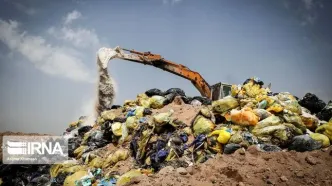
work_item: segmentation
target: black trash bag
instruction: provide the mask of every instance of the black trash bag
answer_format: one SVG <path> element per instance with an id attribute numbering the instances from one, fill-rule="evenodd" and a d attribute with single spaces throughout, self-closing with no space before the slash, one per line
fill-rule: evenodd
<path id="1" fill-rule="evenodd" d="M 278 152 L 282 150 L 281 148 L 275 145 L 269 144 L 258 144 L 257 146 L 261 151 L 266 152 Z"/>
<path id="2" fill-rule="evenodd" d="M 70 175 L 70 173 L 62 172 L 60 172 L 55 178 L 55 182 L 54 182 L 50 185 L 53 186 L 63 185 L 64 181 L 65 181 L 66 177 Z"/>
<path id="3" fill-rule="evenodd" d="M 118 122 L 122 123 L 126 122 L 126 118 L 124 117 L 118 117 L 114 118 L 113 122 Z"/>
<path id="4" fill-rule="evenodd" d="M 168 89 L 165 93 L 165 95 L 172 94 L 170 93 L 175 93 L 177 95 L 182 96 L 186 96 L 185 93 L 182 89 L 178 88 L 172 88 Z"/>
<path id="5" fill-rule="evenodd" d="M 318 98 L 316 95 L 309 93 L 307 93 L 298 103 L 303 107 L 307 108 L 311 113 L 315 114 L 321 111 L 326 105 L 326 103 Z"/>
<path id="6" fill-rule="evenodd" d="M 193 100 L 197 100 L 201 102 L 203 106 L 204 105 L 211 105 L 212 103 L 212 102 L 209 98 L 198 96 L 196 96 L 191 99 Z"/>
<path id="7" fill-rule="evenodd" d="M 85 133 L 91 130 L 92 128 L 92 126 L 83 126 L 79 128 L 78 131 L 79 136 L 83 137 Z"/>
<path id="8" fill-rule="evenodd" d="M 227 144 L 225 147 L 223 152 L 225 153 L 223 154 L 232 154 L 233 153 L 240 148 L 241 148 L 241 145 L 232 143 L 231 144 Z"/>
<path id="9" fill-rule="evenodd" d="M 112 105 L 111 107 L 111 111 L 113 109 L 117 109 L 122 107 L 119 105 Z"/>
<path id="10" fill-rule="evenodd" d="M 181 98 L 185 104 L 190 104 L 193 99 L 192 97 L 181 96 Z"/>
<path id="11" fill-rule="evenodd" d="M 78 137 L 73 137 L 75 138 L 69 138 L 68 141 L 68 156 L 71 157 L 75 157 L 74 152 L 79 146 L 80 148 L 81 141 L 82 143 L 82 138 Z"/>
<path id="12" fill-rule="evenodd" d="M 324 109 L 317 114 L 317 117 L 321 120 L 325 121 L 329 121 L 332 117 L 332 101 L 330 100 Z"/>
<path id="13" fill-rule="evenodd" d="M 167 105 L 173 102 L 174 98 L 178 95 L 175 93 L 171 93 L 169 94 L 168 94 L 164 97 L 166 98 L 163 103 L 163 105 Z"/>
<path id="14" fill-rule="evenodd" d="M 165 94 L 159 89 L 154 88 L 154 89 L 147 90 L 145 93 L 148 97 L 151 97 L 155 95 L 162 96 Z"/>
<path id="15" fill-rule="evenodd" d="M 308 135 L 299 135 L 301 136 L 296 136 L 293 138 L 291 143 L 288 148 L 290 150 L 294 150 L 298 152 L 300 152 L 311 151 L 320 149 L 322 145 L 320 142 L 316 141 L 313 139 Z"/>
<path id="16" fill-rule="evenodd" d="M 143 116 L 150 115 L 152 114 L 152 110 L 148 108 L 145 108 L 143 112 Z"/>

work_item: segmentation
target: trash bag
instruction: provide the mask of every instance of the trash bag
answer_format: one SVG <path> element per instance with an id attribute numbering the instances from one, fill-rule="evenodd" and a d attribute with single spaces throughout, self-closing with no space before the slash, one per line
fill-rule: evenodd
<path id="1" fill-rule="evenodd" d="M 231 116 L 225 116 L 228 121 L 231 121 L 236 124 L 246 126 L 254 126 L 258 123 L 259 117 L 255 114 L 251 108 L 247 108 L 247 107 L 240 110 L 234 110 L 236 109 L 231 110 L 230 115 Z"/>
<path id="2" fill-rule="evenodd" d="M 135 116 L 130 116 L 132 117 L 128 117 L 126 120 L 126 127 L 130 130 L 135 130 L 138 126 L 138 122 Z"/>
<path id="3" fill-rule="evenodd" d="M 304 133 L 306 132 L 306 126 L 304 125 L 300 116 L 294 113 L 288 112 L 284 112 L 283 117 L 283 118 L 287 123 L 291 123 L 292 124 L 298 128 Z"/>
<path id="4" fill-rule="evenodd" d="M 241 145 L 232 143 L 230 143 L 226 145 L 223 152 L 225 154 L 231 154 L 235 152 L 237 150 L 241 148 Z"/>
<path id="5" fill-rule="evenodd" d="M 238 100 L 233 97 L 229 96 L 227 96 L 222 99 L 216 100 L 218 101 L 213 101 L 212 104 L 213 111 L 217 112 L 218 113 L 223 113 L 235 108 L 239 106 Z"/>
<path id="6" fill-rule="evenodd" d="M 139 171 L 141 170 L 137 170 L 133 169 L 135 170 L 131 170 L 119 177 L 117 181 L 116 186 L 121 186 L 126 184 L 131 181 L 132 178 L 137 177 L 142 175 L 143 174 Z"/>
<path id="7" fill-rule="evenodd" d="M 320 133 L 326 135 L 330 140 L 331 142 L 332 140 L 332 122 L 330 122 L 325 124 L 324 124 L 318 127 L 315 131 L 316 133 Z"/>
<path id="8" fill-rule="evenodd" d="M 83 126 L 79 128 L 78 131 L 78 135 L 82 137 L 84 136 L 84 134 L 92 129 L 92 126 Z"/>
<path id="9" fill-rule="evenodd" d="M 111 121 L 115 119 L 116 115 L 113 110 L 107 110 L 109 111 L 105 111 L 101 113 L 101 118 L 105 120 L 105 121 L 110 120 Z"/>
<path id="10" fill-rule="evenodd" d="M 208 137 L 215 135 L 217 135 L 218 136 L 217 141 L 222 144 L 227 144 L 231 136 L 231 132 L 230 130 L 226 128 L 222 128 L 221 130 L 216 130 L 209 134 Z"/>
<path id="11" fill-rule="evenodd" d="M 164 102 L 166 99 L 165 97 L 159 96 L 152 96 L 149 100 L 149 104 L 151 108 L 156 109 L 158 109 L 163 108 L 164 104 Z"/>
<path id="12" fill-rule="evenodd" d="M 154 89 L 147 90 L 145 93 L 148 97 L 151 97 L 157 95 L 158 96 L 162 96 L 165 94 L 159 89 L 154 88 Z"/>
<path id="13" fill-rule="evenodd" d="M 283 147 L 288 145 L 293 137 L 299 135 L 303 135 L 302 131 L 291 124 L 284 123 L 284 124 L 273 125 L 269 125 L 264 127 L 261 127 L 264 125 L 256 125 L 256 126 L 252 131 L 253 134 L 257 137 L 260 142 L 264 143 L 268 143 L 279 146 Z"/>
<path id="14" fill-rule="evenodd" d="M 203 104 L 204 105 L 211 105 L 212 103 L 212 101 L 208 98 L 206 97 L 196 96 L 191 99 L 193 100 L 197 100 Z"/>
<path id="15" fill-rule="evenodd" d="M 318 133 L 312 133 L 311 132 L 310 137 L 316 141 L 317 141 L 321 143 L 323 148 L 329 147 L 330 145 L 330 141 L 328 137 L 322 134 Z"/>
<path id="16" fill-rule="evenodd" d="M 105 168 L 109 166 L 115 165 L 117 162 L 126 160 L 129 156 L 129 151 L 126 149 L 118 149 L 118 150 L 108 156 L 106 160 L 103 164 L 102 167 Z"/>
<path id="17" fill-rule="evenodd" d="M 207 135 L 212 132 L 215 127 L 215 124 L 210 120 L 206 118 L 201 115 L 198 115 L 195 119 L 193 125 L 193 131 L 195 136 L 198 136 L 200 134 L 205 134 Z"/>
<path id="18" fill-rule="evenodd" d="M 285 101 L 281 101 L 280 103 L 282 107 L 286 110 L 290 111 L 297 114 L 301 114 L 302 112 L 301 107 L 296 100 L 287 100 Z"/>
<path id="19" fill-rule="evenodd" d="M 282 120 L 281 121 L 280 117 L 273 115 L 257 123 L 256 127 L 255 127 L 256 129 L 260 128 L 264 128 L 264 127 L 277 125 L 281 124 Z"/>
<path id="20" fill-rule="evenodd" d="M 307 93 L 299 102 L 300 105 L 308 109 L 312 113 L 314 114 L 320 112 L 326 105 L 326 103 L 318 98 L 315 94 Z"/>
<path id="21" fill-rule="evenodd" d="M 288 147 L 289 150 L 294 150 L 298 152 L 300 152 L 311 151 L 320 149 L 322 145 L 321 143 L 316 141 L 313 139 L 308 135 L 302 135 L 298 136 L 295 136 L 292 140 L 291 144 Z"/>
<path id="22" fill-rule="evenodd" d="M 117 109 L 122 107 L 120 106 L 122 105 L 112 105 L 111 110 Z"/>
<path id="23" fill-rule="evenodd" d="M 210 108 L 204 107 L 200 110 L 200 115 L 201 113 L 204 117 L 209 118 L 213 117 L 212 116 L 212 114 L 209 109 Z"/>
<path id="24" fill-rule="evenodd" d="M 325 121 L 329 121 L 332 117 L 332 101 L 329 101 L 327 105 L 318 113 L 317 112 L 317 117 L 321 120 Z"/>
<path id="25" fill-rule="evenodd" d="M 260 121 L 265 119 L 271 116 L 272 116 L 272 114 L 264 109 L 254 109 L 253 112 L 258 116 Z"/>
<path id="26" fill-rule="evenodd" d="M 77 172 L 76 172 L 73 174 L 67 177 L 66 178 L 64 182 L 64 186 L 76 186 L 76 183 L 75 182 L 85 176 L 89 176 L 89 175 L 88 171 L 84 170 L 82 170 Z"/>
<path id="27" fill-rule="evenodd" d="M 99 157 L 94 157 L 96 158 L 93 158 L 89 164 L 89 167 L 100 168 L 102 168 L 103 162 L 104 164 L 104 159 L 103 159 Z"/>
<path id="28" fill-rule="evenodd" d="M 184 91 L 182 89 L 178 88 L 172 88 L 168 89 L 165 93 L 165 95 L 169 94 L 174 93 L 177 95 L 182 96 L 186 96 Z"/>
<path id="29" fill-rule="evenodd" d="M 118 122 L 114 122 L 116 123 L 113 123 L 111 127 L 112 129 L 113 134 L 116 136 L 122 136 L 122 123 Z"/>
<path id="30" fill-rule="evenodd" d="M 137 105 L 140 106 L 147 108 L 150 106 L 149 98 L 150 97 L 145 94 L 138 94 L 136 100 Z"/>
<path id="31" fill-rule="evenodd" d="M 169 112 L 161 113 L 157 114 L 153 116 L 153 120 L 156 124 L 157 126 L 161 126 L 166 124 L 170 122 L 171 120 L 171 116 L 174 112 L 174 110 L 170 109 L 172 110 L 167 111 Z"/>
<path id="32" fill-rule="evenodd" d="M 279 113 L 283 111 L 284 109 L 280 104 L 276 103 L 273 104 L 265 110 L 269 111 L 267 112 L 275 113 Z"/>
<path id="33" fill-rule="evenodd" d="M 300 115 L 302 121 L 307 128 L 313 131 L 316 129 L 319 123 L 319 119 L 315 116 L 308 113 L 303 110 L 302 113 L 302 115 Z"/>

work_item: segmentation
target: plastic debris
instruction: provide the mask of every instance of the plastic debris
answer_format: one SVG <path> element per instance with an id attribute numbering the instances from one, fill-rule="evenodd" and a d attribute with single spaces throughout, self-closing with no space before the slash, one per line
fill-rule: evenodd
<path id="1" fill-rule="evenodd" d="M 318 142 L 313 139 L 308 135 L 301 135 L 299 136 L 295 136 L 292 140 L 291 144 L 288 147 L 289 150 L 294 150 L 300 152 L 310 151 L 317 150 L 321 148 L 322 144 Z"/>
<path id="2" fill-rule="evenodd" d="M 329 121 L 332 117 L 332 101 L 329 101 L 327 105 L 318 113 L 317 112 L 317 116 L 320 120 Z"/>

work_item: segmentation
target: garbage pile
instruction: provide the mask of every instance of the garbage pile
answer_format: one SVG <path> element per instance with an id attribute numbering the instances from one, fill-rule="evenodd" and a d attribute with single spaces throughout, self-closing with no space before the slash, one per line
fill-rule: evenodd
<path id="1" fill-rule="evenodd" d="M 102 186 L 123 185 L 131 181 L 134 177 L 156 173 L 165 166 L 182 167 L 187 167 L 197 163 L 202 163 L 218 154 L 230 154 L 239 149 L 246 149 L 253 144 L 259 150 L 265 152 L 273 152 L 285 150 L 294 150 L 299 152 L 310 151 L 329 147 L 332 140 L 332 100 L 327 104 L 313 94 L 307 93 L 301 100 L 287 92 L 275 93 L 264 87 L 264 83 L 256 78 L 249 78 L 241 85 L 232 85 L 231 95 L 215 101 L 202 97 L 188 97 L 184 91 L 178 88 L 174 88 L 164 91 L 157 89 L 152 89 L 137 95 L 136 100 L 126 100 L 122 106 L 114 105 L 111 110 L 107 110 L 101 113 L 94 126 L 83 126 L 86 117 L 80 117 L 78 121 L 71 123 L 64 134 L 69 141 L 69 152 L 70 160 L 53 165 L 49 170 L 50 179 L 49 185 L 81 186 L 91 185 Z M 189 109 L 193 114 L 188 117 L 183 110 Z M 126 168 L 122 171 L 121 166 Z"/>

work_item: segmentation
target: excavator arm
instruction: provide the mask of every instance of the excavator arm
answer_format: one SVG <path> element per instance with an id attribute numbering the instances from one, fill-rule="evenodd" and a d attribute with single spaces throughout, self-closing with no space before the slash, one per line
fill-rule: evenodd
<path id="1" fill-rule="evenodd" d="M 147 65 L 153 66 L 161 69 L 184 78 L 191 81 L 194 86 L 195 86 L 202 96 L 213 100 L 217 100 L 221 98 L 230 94 L 231 89 L 231 85 L 222 83 L 218 83 L 214 85 L 210 86 L 199 73 L 191 70 L 187 67 L 162 58 L 162 56 L 158 54 L 154 54 L 150 52 L 137 52 L 139 51 L 125 49 L 118 46 L 119 47 L 113 48 L 101 48 L 98 52 L 98 56 L 102 64 L 102 68 L 107 68 L 107 64 L 109 60 L 116 58 Z"/>
<path id="2" fill-rule="evenodd" d="M 191 70 L 187 67 L 183 65 L 174 63 L 174 62 L 167 60 L 165 60 L 161 55 L 150 53 L 152 52 L 138 52 L 134 50 L 130 50 L 118 47 L 116 47 L 115 50 L 119 55 L 117 57 L 121 59 L 139 63 L 146 65 L 150 65 L 161 69 L 179 76 L 184 78 L 190 80 L 192 83 L 198 90 L 202 96 L 209 98 L 211 98 L 211 90 L 209 85 L 199 73 Z"/>

